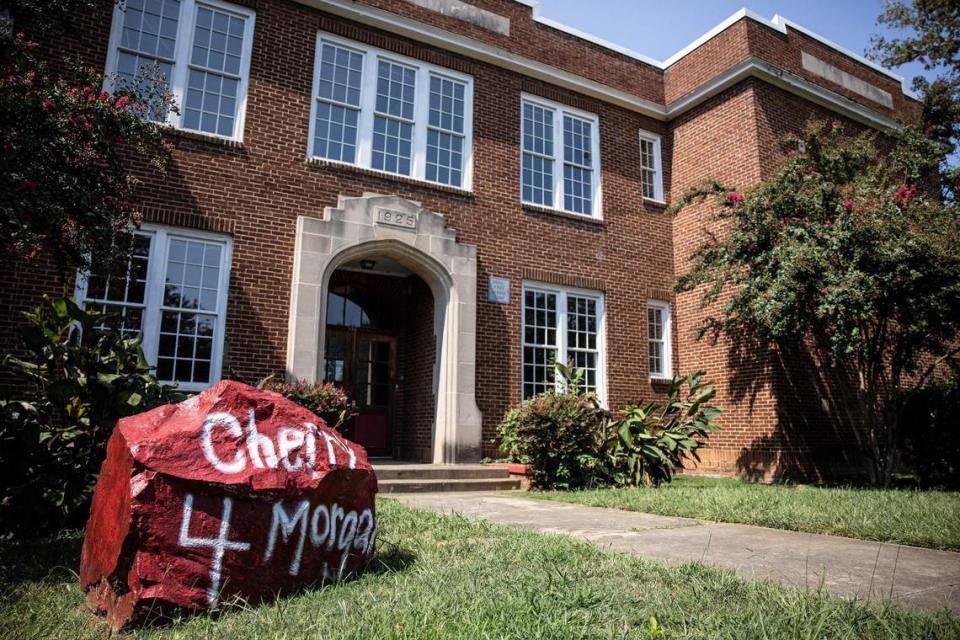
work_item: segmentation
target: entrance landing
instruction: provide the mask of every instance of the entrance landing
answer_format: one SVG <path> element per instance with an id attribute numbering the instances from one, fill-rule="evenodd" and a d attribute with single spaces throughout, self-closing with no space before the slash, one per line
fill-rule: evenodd
<path id="1" fill-rule="evenodd" d="M 742 578 L 774 581 L 793 587 L 816 590 L 822 582 L 824 590 L 836 595 L 880 602 L 892 600 L 894 604 L 930 611 L 946 608 L 960 614 L 960 553 L 736 524 L 720 523 L 529 499 L 517 494 L 446 494 L 403 495 L 399 499 L 409 506 L 491 520 L 543 532 L 572 535 L 599 546 L 673 564 L 699 562 L 733 570 Z"/>
<path id="2" fill-rule="evenodd" d="M 377 477 L 380 493 L 460 492 L 465 491 L 508 491 L 520 488 L 520 480 L 512 478 L 506 468 L 483 464 L 437 464 L 415 463 L 392 460 L 375 460 L 371 462 Z"/>

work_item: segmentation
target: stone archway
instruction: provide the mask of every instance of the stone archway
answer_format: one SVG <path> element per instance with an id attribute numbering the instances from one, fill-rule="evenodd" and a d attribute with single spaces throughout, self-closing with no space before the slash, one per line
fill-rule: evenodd
<path id="1" fill-rule="evenodd" d="M 323 219 L 300 216 L 297 223 L 287 354 L 287 374 L 293 378 L 317 381 L 322 377 L 320 362 L 324 352 L 325 294 L 331 274 L 344 264 L 371 256 L 386 256 L 408 268 L 426 281 L 434 296 L 434 333 L 437 342 L 433 384 L 435 402 L 432 459 L 434 463 L 472 462 L 479 460 L 481 449 L 481 416 L 475 400 L 476 309 L 477 291 L 476 246 L 458 243 L 455 233 L 446 227 L 443 216 L 424 209 L 418 203 L 395 196 L 365 194 L 361 197 L 341 197 L 336 208 L 325 208 Z"/>

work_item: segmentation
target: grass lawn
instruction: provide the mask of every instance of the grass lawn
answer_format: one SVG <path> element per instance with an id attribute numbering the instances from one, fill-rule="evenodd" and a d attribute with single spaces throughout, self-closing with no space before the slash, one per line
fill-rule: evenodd
<path id="1" fill-rule="evenodd" d="M 381 500 L 379 550 L 370 570 L 358 579 L 305 591 L 256 607 L 236 606 L 217 618 L 200 616 L 136 634 L 146 638 L 325 638 L 625 638 L 772 638 L 907 639 L 960 637 L 960 620 L 944 612 L 934 615 L 907 613 L 890 606 L 871 606 L 845 601 L 814 591 L 795 591 L 768 584 L 743 582 L 731 573 L 694 564 L 676 568 L 600 549 L 566 536 L 548 536 L 494 524 L 412 510 L 390 500 Z M 84 609 L 76 575 L 80 536 L 74 532 L 53 540 L 24 543 L 0 543 L 0 638 L 102 638 L 108 634 L 105 626 Z M 664 635 L 648 634 L 650 616 L 655 616 Z"/>
<path id="2" fill-rule="evenodd" d="M 530 497 L 673 516 L 682 516 L 714 521 L 760 525 L 773 528 L 828 534 L 941 549 L 960 550 L 960 492 L 826 488 L 801 485 L 768 485 L 744 482 L 736 479 L 689 476 L 678 476 L 671 484 L 655 489 L 632 488 L 591 490 L 572 492 L 530 492 Z"/>

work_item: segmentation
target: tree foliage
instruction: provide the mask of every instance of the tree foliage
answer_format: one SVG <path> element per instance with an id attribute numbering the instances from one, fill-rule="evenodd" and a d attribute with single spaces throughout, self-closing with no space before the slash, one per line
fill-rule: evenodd
<path id="1" fill-rule="evenodd" d="M 959 213 L 920 188 L 939 158 L 936 145 L 911 128 L 904 131 L 891 152 L 879 154 L 869 134 L 849 138 L 838 121 L 810 124 L 800 136 L 787 139 L 788 157 L 779 173 L 745 194 L 715 182 L 690 191 L 673 209 L 708 200 L 717 204 L 715 217 L 726 231 L 722 237 L 712 236 L 692 255 L 692 268 L 678 279 L 678 292 L 702 291 L 703 305 L 711 310 L 700 331 L 713 341 L 720 334 L 753 336 L 788 349 L 805 349 L 814 360 L 816 373 L 838 419 L 844 420 L 858 436 L 876 480 L 887 481 L 893 468 L 899 408 L 904 389 L 926 385 L 940 363 L 955 358 L 960 316 L 960 253 L 958 246 Z"/>
<path id="2" fill-rule="evenodd" d="M 38 46 L 16 20 L 22 15 L 22 25 L 42 34 L 50 31 L 74 5 L 86 5 L 85 0 L 19 0 L 12 5 L 13 21 L 0 19 L 0 242 L 5 252 L 29 259 L 46 252 L 66 272 L 87 266 L 90 257 L 99 257 L 102 264 L 112 264 L 129 249 L 130 232 L 142 220 L 136 206 L 137 171 L 163 170 L 168 156 L 160 127 L 150 121 L 153 110 L 172 108 L 172 98 L 151 71 L 110 93 L 103 91 L 104 77 L 72 60 L 41 60 L 37 54 Z"/>
<path id="3" fill-rule="evenodd" d="M 910 2 L 896 0 L 887 2 L 883 12 L 878 18 L 878 24 L 903 33 L 901 37 L 888 38 L 877 34 L 871 40 L 870 54 L 886 66 L 895 67 L 914 62 L 921 63 L 926 71 L 936 73 L 932 80 L 922 77 L 913 78 L 913 88 L 921 95 L 923 102 L 922 126 L 926 136 L 943 144 L 943 159 L 941 165 L 941 185 L 944 196 L 955 203 L 960 195 L 960 167 L 955 166 L 957 146 L 960 141 L 960 4 L 954 0 L 914 0 Z"/>

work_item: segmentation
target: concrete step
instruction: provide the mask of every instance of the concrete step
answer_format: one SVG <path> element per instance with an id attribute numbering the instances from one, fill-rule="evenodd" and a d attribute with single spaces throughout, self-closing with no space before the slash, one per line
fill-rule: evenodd
<path id="1" fill-rule="evenodd" d="M 373 468 L 379 481 L 410 480 L 469 480 L 492 479 L 508 479 L 510 475 L 506 468 L 496 466 L 476 464 L 443 465 L 421 464 L 374 463 Z"/>
<path id="2" fill-rule="evenodd" d="M 487 491 L 508 491 L 520 488 L 520 479 L 513 479 L 509 477 L 501 478 L 417 479 L 380 480 L 378 484 L 380 493 L 386 494 L 401 493 L 448 492 Z"/>

